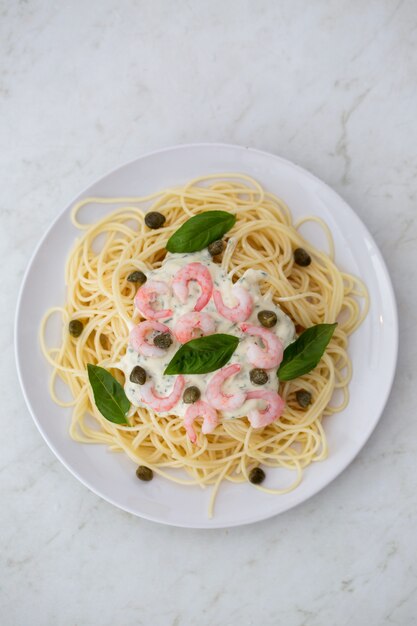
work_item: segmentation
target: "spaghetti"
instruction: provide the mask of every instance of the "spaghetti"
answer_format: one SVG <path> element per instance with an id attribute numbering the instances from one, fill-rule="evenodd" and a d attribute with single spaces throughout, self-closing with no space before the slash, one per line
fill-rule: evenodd
<path id="1" fill-rule="evenodd" d="M 323 418 L 342 410 L 348 404 L 348 386 L 351 376 L 351 363 L 347 353 L 348 337 L 360 324 L 368 311 L 367 289 L 359 279 L 338 269 L 334 262 L 334 248 L 331 234 L 326 224 L 317 217 L 305 218 L 293 224 L 290 211 L 280 199 L 264 190 L 255 180 L 239 173 L 200 177 L 181 187 L 173 188 L 141 198 L 87 198 L 72 208 L 71 220 L 83 233 L 72 250 L 66 265 L 67 300 L 64 306 L 48 310 L 41 325 L 41 348 L 53 368 L 50 381 L 50 395 L 59 406 L 73 408 L 69 435 L 78 442 L 106 444 L 111 450 L 124 452 L 134 461 L 175 482 L 188 485 L 213 486 L 210 513 L 221 481 L 246 482 L 251 468 L 259 466 L 284 468 L 295 472 L 292 482 L 282 489 L 272 489 L 257 485 L 258 490 L 282 495 L 300 484 L 304 468 L 314 461 L 324 460 L 328 452 Z M 108 369 L 123 385 L 124 378 L 117 365 L 125 353 L 131 324 L 139 319 L 134 308 L 135 286 L 126 279 L 133 270 L 147 271 L 160 267 L 166 253 L 167 239 L 190 217 L 205 210 L 226 210 L 238 217 L 229 235 L 235 239 L 235 246 L 228 246 L 220 263 L 234 281 L 250 268 L 262 270 L 268 274 L 259 287 L 292 319 L 298 330 L 317 324 L 338 321 L 338 326 L 318 366 L 308 374 L 280 385 L 279 392 L 285 402 L 284 412 L 278 420 L 260 430 L 254 430 L 246 419 L 223 420 L 212 435 L 199 436 L 199 446 L 193 445 L 188 438 L 181 418 L 175 415 L 159 416 L 149 408 L 131 406 L 128 426 L 108 422 L 96 408 L 86 369 L 88 362 Z M 318 222 L 325 231 L 330 253 L 319 251 L 302 237 L 297 229 L 308 220 Z M 117 208 L 95 223 L 86 225 L 79 220 L 80 210 L 90 203 Z M 59 347 L 48 347 L 45 338 L 47 322 L 55 314 L 60 315 L 64 325 Z M 159 211 L 167 218 L 164 227 L 150 231 L 144 223 L 145 210 Z M 294 263 L 294 248 L 303 247 L 314 260 L 307 268 Z M 314 401 L 305 409 L 298 404 L 295 393 L 300 390 L 309 391 Z M 77 339 L 68 334 L 68 325 L 71 320 L 83 321 L 83 332 Z M 68 402 L 60 398 L 57 389 L 58 377 L 68 386 L 73 398 Z"/>

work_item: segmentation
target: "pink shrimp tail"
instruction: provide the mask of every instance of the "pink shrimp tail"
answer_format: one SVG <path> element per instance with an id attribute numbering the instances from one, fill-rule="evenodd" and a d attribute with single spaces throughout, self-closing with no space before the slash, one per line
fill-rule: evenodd
<path id="1" fill-rule="evenodd" d="M 130 333 L 129 340 L 130 344 L 135 351 L 143 355 L 143 356 L 156 357 L 162 356 L 166 354 L 166 350 L 158 347 L 147 342 L 146 338 L 148 334 L 154 331 L 161 333 L 169 333 L 170 329 L 165 325 L 153 320 L 144 321 L 135 326 Z"/>
<path id="2" fill-rule="evenodd" d="M 201 294 L 198 299 L 194 307 L 194 311 L 201 311 L 208 303 L 211 297 L 213 289 L 213 284 L 210 272 L 203 264 L 197 262 L 193 262 L 180 269 L 176 274 L 173 280 L 172 287 L 175 294 L 182 303 L 185 303 L 188 297 L 188 283 L 193 280 L 199 284 L 201 290 Z"/>
<path id="3" fill-rule="evenodd" d="M 270 390 L 256 390 L 247 393 L 246 400 L 255 399 L 259 399 L 265 401 L 267 406 L 264 410 L 255 409 L 248 411 L 248 418 L 253 428 L 259 428 L 264 427 L 270 424 L 280 417 L 283 411 L 285 405 L 284 401 L 277 392 Z"/>
<path id="4" fill-rule="evenodd" d="M 281 363 L 283 356 L 283 346 L 281 341 L 275 333 L 265 328 L 251 324 L 243 323 L 240 327 L 243 332 L 255 337 L 259 337 L 265 345 L 265 350 L 255 344 L 250 345 L 247 350 L 247 356 L 249 361 L 254 365 L 261 368 L 270 369 L 277 367 Z"/>
<path id="5" fill-rule="evenodd" d="M 181 343 L 185 343 L 193 339 L 196 335 L 195 331 L 201 331 L 201 334 L 205 336 L 215 333 L 215 322 L 211 315 L 206 313 L 193 311 L 181 316 L 178 320 L 175 326 L 174 333 L 177 340 Z"/>
<path id="6" fill-rule="evenodd" d="M 172 310 L 170 309 L 155 310 L 151 305 L 156 301 L 158 296 L 168 294 L 170 290 L 167 284 L 164 281 L 148 280 L 143 286 L 138 289 L 134 301 L 136 307 L 142 314 L 145 318 L 152 319 L 165 319 L 172 316 Z"/>
<path id="7" fill-rule="evenodd" d="M 253 308 L 253 300 L 248 291 L 239 285 L 233 285 L 232 292 L 234 296 L 238 301 L 238 304 L 234 307 L 227 307 L 224 303 L 220 290 L 213 290 L 213 298 L 217 311 L 228 320 L 236 323 L 245 321 L 251 315 Z"/>
<path id="8" fill-rule="evenodd" d="M 211 406 L 219 410 L 235 410 L 241 407 L 245 401 L 246 397 L 246 393 L 239 390 L 232 394 L 224 394 L 221 389 L 222 385 L 226 379 L 236 374 L 241 370 L 241 366 L 237 364 L 231 364 L 218 371 L 211 379 L 206 390 L 206 397 Z"/>
<path id="9" fill-rule="evenodd" d="M 188 436 L 193 445 L 197 440 L 197 436 L 193 427 L 193 423 L 197 417 L 203 417 L 202 433 L 207 434 L 213 432 L 218 423 L 217 411 L 208 404 L 201 400 L 199 400 L 188 407 L 184 419 L 184 425 Z"/>
<path id="10" fill-rule="evenodd" d="M 171 410 L 176 405 L 180 398 L 185 385 L 185 378 L 180 374 L 175 381 L 173 389 L 169 395 L 164 397 L 159 396 L 152 385 L 143 385 L 140 391 L 142 401 L 150 406 L 154 410 L 158 412 L 165 412 Z"/>

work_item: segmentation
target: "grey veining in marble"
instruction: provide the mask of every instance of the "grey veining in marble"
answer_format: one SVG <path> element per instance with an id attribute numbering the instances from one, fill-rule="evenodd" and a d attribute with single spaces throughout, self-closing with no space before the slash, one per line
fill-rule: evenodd
<path id="1" fill-rule="evenodd" d="M 0 365 L 2 397 L 0 449 L 0 612 L 2 626 L 129 626 L 236 625 L 337 626 L 413 625 L 417 614 L 417 485 L 416 352 L 417 182 L 417 9 L 414 0 L 223 1 L 103 0 L 59 2 L 45 0 L 11 1 L 0 1 L 0 255 L 1 289 Z M 387 261 L 397 295 L 401 326 L 399 366 L 394 389 L 381 421 L 366 447 L 343 475 L 316 497 L 286 514 L 251 527 L 213 532 L 180 530 L 148 523 L 113 508 L 85 489 L 56 460 L 36 430 L 21 395 L 13 365 L 12 320 L 20 280 L 35 245 L 49 223 L 75 193 L 112 168 L 148 150 L 172 144 L 205 140 L 244 144 L 275 152 L 305 167 L 334 187 L 352 206 L 372 232 Z"/>

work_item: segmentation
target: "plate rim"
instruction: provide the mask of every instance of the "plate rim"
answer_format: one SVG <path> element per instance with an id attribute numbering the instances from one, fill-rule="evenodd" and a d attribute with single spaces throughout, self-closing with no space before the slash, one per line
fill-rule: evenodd
<path id="1" fill-rule="evenodd" d="M 380 420 L 386 407 L 393 386 L 398 360 L 399 334 L 398 307 L 392 282 L 385 260 L 371 233 L 356 212 L 341 195 L 323 180 L 296 163 L 273 153 L 244 145 L 215 142 L 197 142 L 177 144 L 143 153 L 108 171 L 88 184 L 67 203 L 51 222 L 35 247 L 28 261 L 19 289 L 14 319 L 14 352 L 17 374 L 23 397 L 30 414 L 39 432 L 49 448 L 66 469 L 83 485 L 103 500 L 122 510 L 142 519 L 169 526 L 194 529 L 218 529 L 242 526 L 269 519 L 295 508 L 319 493 L 340 476 L 349 466 L 365 446 Z M 352 217 L 358 221 L 372 244 L 384 276 L 393 316 L 392 339 L 394 352 L 389 373 L 389 383 L 386 387 L 380 410 L 375 416 L 360 444 L 347 458 L 329 479 L 313 488 L 308 495 L 299 501 L 291 504 L 284 509 L 226 523 L 216 523 L 215 517 L 199 524 L 179 522 L 173 520 L 161 519 L 145 512 L 139 513 L 132 508 L 123 505 L 103 493 L 79 473 L 77 469 L 65 460 L 39 421 L 33 408 L 24 383 L 19 355 L 19 322 L 22 312 L 22 297 L 34 261 L 44 242 L 55 225 L 74 203 L 86 195 L 89 189 L 103 180 L 138 161 L 160 154 L 181 149 L 197 149 L 215 148 L 245 151 L 275 160 L 297 170 L 303 175 L 322 186 L 341 201 Z"/>

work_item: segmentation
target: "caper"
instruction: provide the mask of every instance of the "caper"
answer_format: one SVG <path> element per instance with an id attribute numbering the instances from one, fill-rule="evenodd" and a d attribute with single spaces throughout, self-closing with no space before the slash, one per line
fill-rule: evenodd
<path id="1" fill-rule="evenodd" d="M 303 408 L 305 408 L 310 405 L 312 401 L 312 397 L 311 393 L 305 390 L 298 390 L 295 395 L 296 395 L 296 399 L 298 404 Z"/>
<path id="2" fill-rule="evenodd" d="M 183 402 L 189 404 L 190 404 L 194 403 L 200 399 L 201 393 L 198 387 L 194 386 L 189 386 L 191 387 L 186 388 L 183 394 Z"/>
<path id="3" fill-rule="evenodd" d="M 148 481 L 152 480 L 153 476 L 153 470 L 145 466 L 138 466 L 136 473 L 137 478 L 138 478 L 143 481 Z"/>
<path id="4" fill-rule="evenodd" d="M 173 341 L 170 333 L 168 332 L 164 332 L 166 333 L 161 333 L 155 336 L 153 342 L 156 347 L 167 350 L 171 345 Z"/>
<path id="5" fill-rule="evenodd" d="M 262 385 L 266 384 L 268 380 L 268 376 L 267 372 L 263 369 L 259 368 L 254 368 L 249 372 L 250 379 L 252 383 L 258 385 Z"/>
<path id="6" fill-rule="evenodd" d="M 161 227 L 165 222 L 166 220 L 165 216 L 158 212 L 152 211 L 145 215 L 145 223 L 149 228 L 153 229 L 157 229 Z"/>
<path id="7" fill-rule="evenodd" d="M 256 484 L 260 484 L 264 481 L 265 477 L 265 473 L 261 468 L 257 467 L 251 470 L 249 474 L 249 479 L 251 483 Z"/>
<path id="8" fill-rule="evenodd" d="M 209 252 L 212 257 L 219 255 L 223 252 L 224 248 L 224 244 L 223 240 L 216 240 L 209 244 L 208 249 Z"/>
<path id="9" fill-rule="evenodd" d="M 101 345 L 104 350 L 109 350 L 110 348 L 110 342 L 106 334 L 100 334 L 100 336 L 99 340 Z"/>
<path id="10" fill-rule="evenodd" d="M 77 320 L 71 320 L 69 323 L 68 327 L 70 335 L 76 338 L 80 336 L 83 330 L 83 324 L 80 320 L 76 319 Z"/>
<path id="11" fill-rule="evenodd" d="M 127 281 L 134 283 L 140 284 L 140 285 L 144 284 L 147 280 L 147 279 L 146 275 L 141 271 L 137 270 L 129 274 L 127 278 Z"/>
<path id="12" fill-rule="evenodd" d="M 268 310 L 263 310 L 259 312 L 257 316 L 259 321 L 262 325 L 263 326 L 267 328 L 270 328 L 276 325 L 277 321 L 277 316 L 275 312 Z"/>
<path id="13" fill-rule="evenodd" d="M 311 258 L 307 251 L 302 248 L 298 248 L 294 250 L 294 259 L 295 263 L 299 265 L 304 267 L 310 265 L 311 261 Z"/>
<path id="14" fill-rule="evenodd" d="M 145 369 L 140 366 L 135 366 L 132 370 L 129 378 L 131 382 L 142 385 L 146 382 L 147 375 Z"/>

